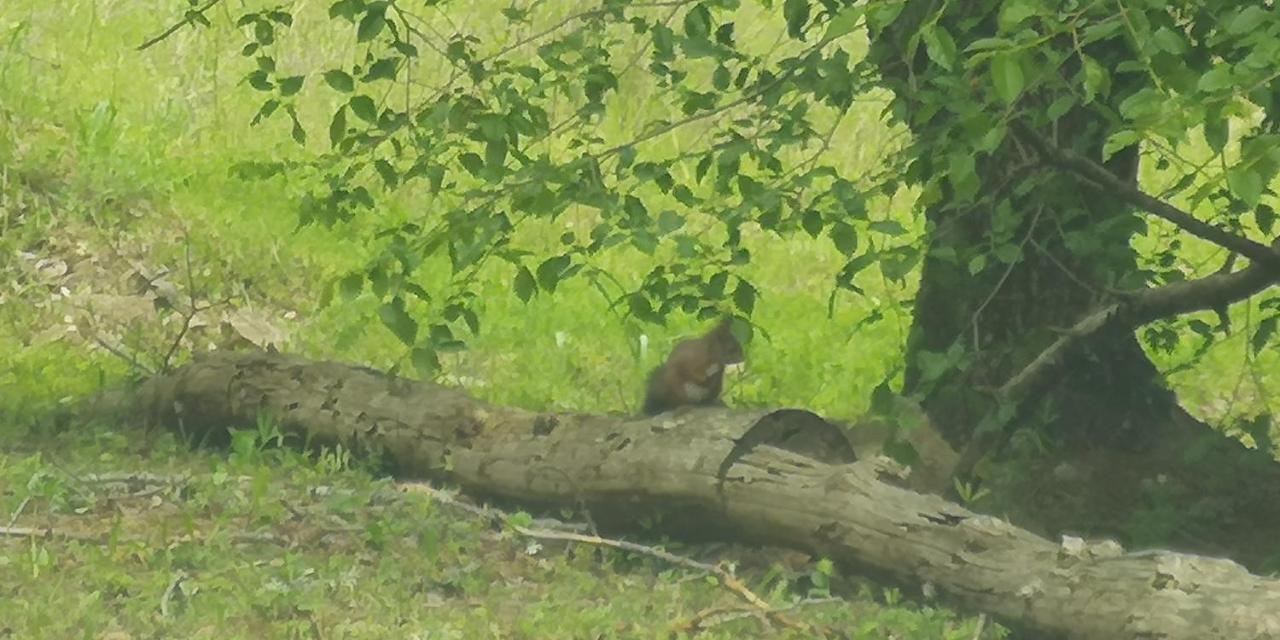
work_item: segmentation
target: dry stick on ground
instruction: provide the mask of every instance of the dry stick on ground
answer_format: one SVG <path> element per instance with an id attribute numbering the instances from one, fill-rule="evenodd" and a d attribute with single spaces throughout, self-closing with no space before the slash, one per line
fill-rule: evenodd
<path id="1" fill-rule="evenodd" d="M 105 545 L 111 537 L 107 534 L 71 532 L 50 527 L 35 528 L 26 527 L 0 527 L 0 536 L 36 538 L 90 542 Z M 242 532 L 230 535 L 232 542 L 239 543 L 263 543 L 287 546 L 289 542 L 287 538 L 269 533 L 254 533 Z M 182 535 L 165 541 L 170 543 L 179 542 L 207 542 L 208 538 L 198 538 L 193 535 Z M 124 542 L 151 542 L 147 538 L 135 537 L 120 540 Z"/>
<path id="2" fill-rule="evenodd" d="M 24 527 L 0 527 L 0 536 L 36 538 L 93 542 L 98 543 L 104 541 L 104 536 L 100 534 L 73 533 L 68 531 L 56 530 L 51 527 L 38 528 Z"/>
<path id="3" fill-rule="evenodd" d="M 651 556 L 675 564 L 701 571 L 716 576 L 726 588 L 757 610 L 771 622 L 792 629 L 825 637 L 829 634 L 811 624 L 793 620 L 772 606 L 753 592 L 735 576 L 722 567 L 701 562 L 652 547 L 630 542 L 596 536 L 542 529 L 531 529 L 516 525 L 512 525 L 516 531 L 526 536 L 543 539 L 578 542 L 600 546 L 606 546 L 618 549 Z"/>
<path id="4" fill-rule="evenodd" d="M 18 506 L 13 512 L 6 526 L 12 528 L 23 512 L 31 500 L 31 496 L 25 496 Z"/>
<path id="5" fill-rule="evenodd" d="M 578 542 L 600 546 L 605 546 L 651 556 L 671 563 L 716 576 L 724 586 L 749 605 L 757 612 L 776 624 L 808 633 L 827 635 L 812 625 L 792 620 L 765 601 L 724 568 L 677 555 L 650 546 L 587 534 L 541 528 L 534 529 L 512 524 L 514 530 L 525 536 L 540 539 Z M 460 501 L 447 493 L 422 482 L 399 483 L 404 489 L 426 493 L 435 499 L 489 521 L 503 521 L 507 513 L 500 511 L 493 513 L 486 509 Z"/>
<path id="6" fill-rule="evenodd" d="M 688 620 L 675 625 L 674 631 L 692 633 L 708 629 L 714 626 L 750 616 L 758 617 L 762 615 L 759 610 L 752 608 L 722 606 L 704 609 Z M 836 603 L 843 603 L 844 599 L 833 597 L 823 598 L 805 599 L 787 606 L 777 608 L 776 611 L 790 611 L 805 606 Z"/>

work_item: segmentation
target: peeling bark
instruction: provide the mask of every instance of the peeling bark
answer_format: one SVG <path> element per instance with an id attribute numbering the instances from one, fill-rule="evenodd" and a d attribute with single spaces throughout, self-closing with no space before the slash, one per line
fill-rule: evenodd
<path id="1" fill-rule="evenodd" d="M 150 419 L 197 437 L 223 437 L 227 428 L 252 422 L 264 411 L 312 444 L 341 444 L 356 451 L 382 453 L 400 475 L 448 480 L 475 494 L 504 497 L 529 505 L 586 507 L 597 518 L 621 527 L 661 513 L 663 525 L 678 531 L 784 545 L 824 555 L 902 583 L 931 585 L 950 605 L 989 613 L 1012 626 L 1073 639 L 1147 638 L 1208 640 L 1280 638 L 1280 582 L 1252 575 L 1233 561 L 1163 551 L 1125 552 L 1118 544 L 1066 538 L 1057 544 L 996 518 L 976 514 L 941 498 L 911 491 L 909 470 L 879 455 L 859 459 L 840 428 L 805 410 L 692 409 L 646 418 L 539 413 L 486 404 L 458 391 L 393 377 L 368 369 L 272 354 L 219 354 L 143 384 L 131 405 Z"/>

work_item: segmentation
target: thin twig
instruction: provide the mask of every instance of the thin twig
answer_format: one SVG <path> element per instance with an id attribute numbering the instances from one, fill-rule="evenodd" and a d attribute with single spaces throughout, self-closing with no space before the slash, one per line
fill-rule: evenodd
<path id="1" fill-rule="evenodd" d="M 98 542 L 102 540 L 102 535 L 74 533 L 54 529 L 50 527 L 38 528 L 8 526 L 0 528 L 0 536 L 69 540 Z"/>
<path id="2" fill-rule="evenodd" d="M 652 547 L 636 543 L 561 530 L 556 523 L 557 529 L 541 528 L 529 528 L 517 525 L 511 525 L 514 530 L 523 535 L 534 538 L 579 542 L 609 547 L 656 557 L 662 560 L 716 576 L 723 585 L 774 623 L 813 634 L 824 635 L 823 631 L 809 624 L 791 620 L 757 595 L 731 573 L 721 567 L 680 556 Z M 399 483 L 402 489 L 426 493 L 443 502 L 489 521 L 501 521 L 506 514 L 497 511 L 498 516 L 490 510 L 457 500 L 454 496 L 421 482 Z"/>
<path id="3" fill-rule="evenodd" d="M 185 15 L 184 19 L 174 24 L 159 34 L 149 39 L 137 47 L 135 51 L 142 51 L 147 49 L 164 40 L 183 27 L 192 24 L 196 16 L 201 16 L 205 12 L 219 4 L 223 0 L 209 0 L 206 4 L 201 7 L 188 11 Z"/>
<path id="4" fill-rule="evenodd" d="M 18 506 L 12 513 L 7 525 L 9 527 L 13 527 L 13 526 L 21 515 L 32 498 L 28 495 L 22 500 Z"/>
<path id="5" fill-rule="evenodd" d="M 184 571 L 178 569 L 168 587 L 162 595 L 159 605 L 160 612 L 163 617 L 167 618 L 171 615 L 169 604 L 180 587 L 181 582 L 185 580 L 187 576 Z"/>
<path id="6" fill-rule="evenodd" d="M 971 640 L 980 640 L 985 630 L 987 622 L 987 617 L 985 613 L 981 613 L 978 618 L 978 623 Z"/>
<path id="7" fill-rule="evenodd" d="M 670 553 L 661 549 L 622 540 L 612 539 L 596 536 L 542 529 L 534 529 L 513 525 L 513 529 L 522 534 L 533 538 L 578 542 L 613 548 L 651 556 L 671 563 L 704 572 L 716 576 L 726 588 L 757 610 L 771 621 L 782 626 L 807 633 L 818 635 L 826 635 L 813 625 L 792 619 L 774 608 L 752 591 L 734 575 L 720 566 L 713 565 Z"/>
<path id="8" fill-rule="evenodd" d="M 994 299 L 1003 287 L 1017 265 L 1022 259 L 1021 255 L 1009 264 L 988 295 L 973 313 L 970 321 L 972 326 L 973 340 L 973 347 L 976 352 L 980 350 L 980 335 L 979 320 L 982 313 L 985 309 Z M 1028 226 L 1027 231 L 1019 245 L 1020 255 L 1031 240 L 1040 217 L 1044 209 L 1044 205 L 1039 205 L 1036 210 Z"/>
<path id="9" fill-rule="evenodd" d="M 760 616 L 760 611 L 741 607 L 725 607 L 712 607 L 701 611 L 685 622 L 675 625 L 676 631 L 694 632 L 707 629 L 715 625 L 724 623 L 750 616 Z M 779 611 L 789 611 L 805 606 L 844 602 L 839 597 L 805 599 L 787 606 L 778 608 Z"/>

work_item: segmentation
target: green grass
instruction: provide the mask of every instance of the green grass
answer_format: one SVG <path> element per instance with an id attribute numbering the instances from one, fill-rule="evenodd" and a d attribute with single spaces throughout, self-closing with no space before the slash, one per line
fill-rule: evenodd
<path id="1" fill-rule="evenodd" d="M 388 367 L 403 362 L 403 347 L 373 319 L 377 303 L 366 295 L 319 310 L 314 303 L 327 281 L 363 264 L 379 250 L 362 222 L 293 232 L 304 178 L 243 181 L 227 171 L 236 162 L 298 154 L 286 131 L 273 124 L 247 129 L 257 102 L 235 86 L 241 71 L 236 34 L 225 29 L 198 34 L 184 32 L 145 54 L 130 49 L 169 19 L 169 9 L 106 1 L 51 4 L 15 0 L 0 6 L 0 264 L 12 282 L 0 312 L 0 523 L 55 531 L 53 538 L 0 537 L 0 574 L 5 577 L 3 634 L 24 638 L 227 637 L 336 637 L 659 637 L 705 608 L 737 605 L 733 596 L 696 573 L 632 554 L 530 540 L 420 495 L 400 494 L 369 470 L 261 446 L 264 440 L 247 430 L 230 452 L 192 449 L 169 434 L 141 434 L 130 426 L 73 425 L 67 430 L 41 418 L 50 408 L 139 374 L 128 362 L 90 341 L 79 306 L 87 293 L 131 293 L 130 275 L 167 269 L 181 292 L 212 301 L 229 295 L 288 331 L 291 351 Z M 468 351 L 446 358 L 445 379 L 460 380 L 485 399 L 525 406 L 627 412 L 636 407 L 642 376 L 674 339 L 702 327 L 681 316 L 659 331 L 612 314 L 598 291 L 579 281 L 524 305 L 510 293 L 509 274 L 492 269 L 480 275 L 484 329 Z M 732 386 L 730 402 L 810 406 L 852 416 L 898 355 L 909 316 L 896 311 L 856 332 L 844 331 L 879 306 L 870 300 L 840 298 L 833 320 L 826 320 L 825 288 L 841 263 L 834 249 L 819 242 L 757 240 L 757 280 L 767 294 L 758 304 L 751 371 Z M 925 606 L 901 604 L 895 592 L 845 587 L 849 602 L 801 607 L 796 618 L 846 629 L 855 637 L 971 638 L 977 621 Z M 851 577 L 826 575 L 812 562 L 795 567 L 760 553 L 740 570 L 750 586 L 778 606 L 827 592 L 817 584 L 849 585 Z M 174 317 L 153 313 L 110 333 L 149 364 L 165 352 L 175 333 Z M 296 28 L 317 35 L 313 49 L 286 51 L 282 58 L 340 60 L 350 54 L 349 34 L 334 36 L 311 8 Z M 788 636 L 750 618 L 713 626 L 697 637 Z M 633 280 L 649 268 L 645 257 L 621 251 L 600 258 L 600 265 Z M 85 481 L 87 474 L 156 474 L 166 482 L 129 487 Z M 406 198 L 390 203 L 383 215 L 409 220 L 425 205 Z M 221 339 L 215 317 L 190 335 L 197 350 Z M 849 120 L 842 127 L 867 139 L 884 134 L 878 124 Z M 555 229 L 528 228 L 522 241 L 534 244 L 556 237 Z M 68 268 L 47 278 L 35 266 L 50 257 Z M 868 290 L 888 300 L 906 294 L 869 281 Z M 675 552 L 701 557 L 709 551 L 666 545 Z M 640 358 L 639 337 L 647 331 L 650 346 Z M 303 117 L 317 122 L 323 105 Z"/>
<path id="2" fill-rule="evenodd" d="M 0 440 L 0 514 L 24 527 L 55 532 L 53 537 L 0 536 L 0 573 L 6 613 L 0 631 L 14 638 L 331 638 L 480 637 L 666 638 L 670 629 L 709 608 L 739 606 L 736 596 L 697 573 L 644 555 L 529 538 L 419 492 L 402 492 L 331 451 L 313 458 L 272 446 L 273 425 L 265 424 L 238 433 L 229 452 L 193 449 L 166 432 L 144 437 L 99 426 L 32 436 L 24 443 Z M 935 608 L 898 605 L 895 592 L 845 586 L 860 596 L 851 601 L 802 605 L 792 616 L 849 631 L 851 637 L 971 638 L 978 623 Z M 812 569 L 789 570 L 765 558 L 739 572 L 751 588 L 782 608 L 807 599 L 830 597 L 828 584 L 853 585 L 848 579 Z M 700 638 L 806 637 L 797 633 L 764 629 L 749 617 L 711 626 Z M 663 545 L 681 555 L 706 553 L 676 545 Z"/>
<path id="3" fill-rule="evenodd" d="M 93 252 L 122 239 L 126 256 L 181 275 L 187 243 L 198 272 L 196 287 L 207 299 L 240 292 L 233 283 L 252 279 L 244 297 L 268 304 L 293 338 L 289 348 L 311 355 L 363 362 L 383 368 L 406 363 L 406 351 L 375 319 L 377 301 L 368 295 L 316 310 L 321 286 L 376 257 L 381 248 L 362 221 L 294 234 L 296 202 L 308 183 L 303 178 L 246 182 L 228 174 L 228 167 L 241 160 L 288 157 L 299 152 L 276 121 L 249 130 L 247 123 L 257 105 L 251 92 L 235 85 L 245 65 L 234 55 L 237 34 L 225 28 L 194 34 L 186 31 L 142 54 L 129 49 L 163 24 L 164 13 L 116 4 L 73 3 L 64 10 L 19 0 L 4 9 L 11 60 L 0 80 L 6 96 L 5 133 L 20 141 L 5 154 L 21 180 L 45 179 L 55 201 L 31 214 L 4 248 L 31 248 L 53 235 L 94 242 Z M 746 376 L 730 387 L 731 403 L 801 405 L 847 419 L 864 411 L 869 393 L 899 359 L 910 313 L 899 304 L 912 290 L 890 285 L 871 268 L 862 284 L 867 297 L 840 296 L 829 319 L 826 298 L 843 259 L 826 239 L 793 238 L 783 241 L 747 232 L 757 263 L 749 273 L 764 294 L 752 319 L 759 325 Z M 464 354 L 446 359 L 445 379 L 472 381 L 472 391 L 494 401 L 526 406 L 593 411 L 635 411 L 643 378 L 673 340 L 704 328 L 691 318 L 676 316 L 663 328 L 639 324 L 609 311 L 609 301 L 585 281 L 573 282 L 526 305 L 511 294 L 510 271 L 496 265 L 478 275 L 483 329 Z M 304 10 L 294 30 L 315 34 L 312 50 L 289 46 L 280 55 L 283 67 L 302 59 L 339 61 L 352 54 L 349 34 L 334 35 L 331 24 Z M 883 148 L 892 134 L 875 119 L 850 117 L 841 122 L 841 134 L 864 141 L 844 162 L 853 170 L 869 171 L 879 160 L 867 149 Z M 635 285 L 656 259 L 623 248 L 595 259 L 625 285 Z M 539 247 L 591 214 L 573 212 L 558 224 L 523 227 L 518 242 Z M 378 215 L 410 220 L 433 205 L 406 193 Z M 872 213 L 898 218 L 918 233 L 905 197 Z M 444 258 L 423 267 L 429 291 L 444 287 Z M 775 41 L 778 25 L 758 20 L 752 33 L 766 45 Z M 324 121 L 325 100 L 317 100 L 304 118 L 316 130 Z M 619 138 L 626 131 L 626 116 L 602 125 L 602 135 Z M 648 109 L 671 109 L 650 95 L 631 95 Z M 481 12 L 453 19 L 484 31 Z M 90 355 L 108 372 L 120 371 L 109 355 Z M 654 143 L 679 150 L 685 138 L 674 136 Z M 848 331 L 879 308 L 886 317 Z M 637 350 L 641 334 L 648 334 L 649 350 Z M 296 312 L 296 321 L 279 318 L 286 310 Z"/>
<path id="4" fill-rule="evenodd" d="M 132 48 L 167 24 L 182 3 L 8 0 L 0 4 L 0 269 L 7 287 L 0 291 L 0 517 L 21 527 L 51 526 L 71 539 L 0 538 L 1 599 L 5 604 L 0 634 L 16 637 L 311 637 L 313 624 L 330 637 L 620 637 L 656 637 L 703 608 L 734 603 L 730 595 L 687 572 L 625 554 L 547 544 L 531 554 L 532 541 L 487 525 L 422 496 L 396 494 L 368 471 L 269 449 L 247 436 L 231 453 L 192 450 L 167 434 L 140 438 L 127 427 L 94 426 L 63 433 L 34 418 L 52 406 L 136 375 L 129 364 L 71 330 L 82 294 L 127 291 L 133 271 L 169 269 L 181 290 L 212 301 L 229 296 L 288 332 L 290 351 L 384 367 L 406 365 L 404 348 L 376 320 L 376 301 L 367 294 L 320 309 L 315 303 L 328 281 L 364 264 L 380 250 L 366 221 L 295 231 L 297 203 L 309 184 L 304 176 L 245 182 L 227 171 L 237 161 L 288 158 L 299 153 L 280 122 L 247 128 L 258 102 L 238 82 L 246 64 L 236 54 L 240 35 L 222 26 L 199 34 L 185 30 L 145 53 Z M 747 372 L 728 385 L 729 404 L 804 407 L 848 420 L 865 410 L 870 392 L 901 359 L 914 285 L 895 287 L 871 269 L 859 278 L 865 297 L 839 296 L 829 319 L 826 298 L 842 259 L 826 240 L 748 236 L 756 260 L 750 274 L 761 290 Z M 703 328 L 691 318 L 676 315 L 661 329 L 620 316 L 597 290 L 579 279 L 525 305 L 511 293 L 510 273 L 494 266 L 478 275 L 483 327 L 466 352 L 446 356 L 443 377 L 497 403 L 564 410 L 630 412 L 637 408 L 643 376 L 674 339 Z M 1280 355 L 1248 356 L 1248 334 L 1238 334 L 1210 349 L 1202 361 L 1171 379 L 1192 413 L 1221 421 L 1280 409 Z M 851 604 L 804 607 L 797 616 L 857 631 L 853 637 L 970 638 L 976 621 L 925 607 L 900 605 L 880 592 Z M 321 6 L 304 5 L 295 29 L 311 37 L 291 39 L 281 56 L 282 66 L 350 58 L 351 34 L 328 25 Z M 839 159 L 853 173 L 871 171 L 896 134 L 871 116 L 881 105 L 872 101 L 840 123 L 839 136 L 859 143 Z M 806 593 L 814 565 L 794 576 L 766 561 L 749 574 L 751 586 L 781 605 Z M 142 497 L 78 480 L 87 473 L 138 472 L 189 478 Z M 147 358 L 165 353 L 176 329 L 152 314 L 118 336 Z M 639 117 L 669 109 L 655 94 L 628 89 L 637 111 L 602 124 L 601 135 L 620 140 Z M 652 266 L 651 257 L 619 249 L 596 263 L 632 285 Z M 909 193 L 891 202 L 873 202 L 873 215 L 897 219 L 919 235 Z M 416 219 L 434 203 L 404 195 L 378 213 L 386 219 Z M 740 37 L 765 48 L 776 40 L 777 23 L 754 19 Z M 1170 352 L 1152 351 L 1161 367 L 1171 368 L 1194 353 L 1196 341 L 1183 337 Z M 482 7 L 452 19 L 503 42 Z M 751 619 L 717 627 L 702 637 L 737 637 L 765 633 Z M 222 340 L 216 316 L 191 334 L 197 350 Z M 532 246 L 554 240 L 561 228 L 529 225 L 519 240 Z M 1215 269 L 1210 250 L 1192 245 L 1186 256 L 1202 273 Z M 32 269 L 38 258 L 58 258 L 68 273 L 46 278 Z M 323 130 L 325 102 L 317 100 L 301 114 L 314 131 Z M 1256 303 L 1232 311 L 1237 328 L 1256 321 Z M 560 224 L 583 224 L 591 213 L 573 210 Z M 673 137 L 655 142 L 673 151 L 685 142 Z M 442 277 L 441 264 L 427 263 L 426 278 Z M 270 534 L 268 543 L 239 540 L 246 534 Z"/>

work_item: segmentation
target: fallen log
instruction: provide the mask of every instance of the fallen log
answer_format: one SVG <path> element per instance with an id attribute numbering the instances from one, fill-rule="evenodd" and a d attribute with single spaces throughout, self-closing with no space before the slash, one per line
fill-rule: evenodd
<path id="1" fill-rule="evenodd" d="M 660 517 L 664 527 L 684 534 L 756 541 L 801 549 L 908 584 L 926 586 L 957 608 L 984 611 L 1011 626 L 1073 639 L 1147 638 L 1200 640 L 1280 638 L 1280 581 L 1256 576 L 1229 560 L 1163 551 L 1126 552 L 1116 543 L 1065 538 L 1057 544 L 993 517 L 908 489 L 910 470 L 882 456 L 858 457 L 840 428 L 805 410 L 689 409 L 649 418 L 542 413 L 492 405 L 437 385 L 395 377 L 370 369 L 268 353 L 210 355 L 142 385 L 129 402 L 151 422 L 175 427 L 194 437 L 225 437 L 228 427 L 248 424 L 265 413 L 313 445 L 341 445 L 356 452 L 381 455 L 402 476 L 449 480 L 471 493 L 514 500 L 529 506 L 582 507 L 598 520 L 619 527 Z"/>

